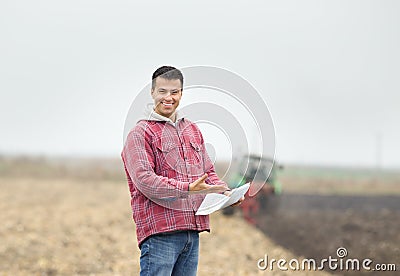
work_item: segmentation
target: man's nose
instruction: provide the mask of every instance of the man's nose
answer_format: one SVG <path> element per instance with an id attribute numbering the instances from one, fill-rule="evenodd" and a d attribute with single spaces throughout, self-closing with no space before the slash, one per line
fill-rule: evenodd
<path id="1" fill-rule="evenodd" d="M 171 92 L 167 92 L 167 95 L 165 95 L 164 100 L 172 100 Z"/>

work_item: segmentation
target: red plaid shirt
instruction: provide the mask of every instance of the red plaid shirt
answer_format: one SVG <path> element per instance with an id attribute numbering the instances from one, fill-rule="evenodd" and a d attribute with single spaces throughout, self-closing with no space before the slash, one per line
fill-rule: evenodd
<path id="1" fill-rule="evenodd" d="M 121 155 L 123 160 L 130 191 L 133 216 L 136 226 L 137 237 L 139 246 L 148 236 L 159 233 L 181 230 L 209 231 L 209 216 L 194 216 L 205 195 L 189 195 L 189 184 L 204 174 L 209 174 L 206 183 L 226 185 L 216 174 L 212 163 L 205 149 L 203 137 L 198 127 L 188 120 L 183 118 L 178 120 L 176 126 L 166 121 L 141 120 L 129 134 Z"/>

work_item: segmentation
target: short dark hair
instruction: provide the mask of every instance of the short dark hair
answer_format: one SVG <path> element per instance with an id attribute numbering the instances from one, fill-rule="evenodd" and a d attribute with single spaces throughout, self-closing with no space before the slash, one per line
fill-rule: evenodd
<path id="1" fill-rule="evenodd" d="M 172 80 L 179 79 L 181 83 L 182 88 L 183 90 L 183 76 L 182 72 L 178 69 L 174 67 L 170 66 L 161 66 L 153 73 L 152 78 L 152 89 L 154 89 L 156 84 L 156 79 L 157 77 L 161 77 L 165 79 Z"/>

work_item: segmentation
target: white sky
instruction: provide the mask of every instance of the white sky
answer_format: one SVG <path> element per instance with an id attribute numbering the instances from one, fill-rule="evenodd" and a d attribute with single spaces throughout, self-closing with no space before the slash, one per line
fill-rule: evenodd
<path id="1" fill-rule="evenodd" d="M 196 65 L 209 65 L 228 69 L 244 77 L 261 93 L 273 116 L 276 129 L 276 155 L 281 162 L 332 165 L 370 166 L 400 167 L 400 129 L 399 125 L 400 111 L 400 18 L 400 1 L 317 1 L 139 1 L 35 1 L 1 0 L 0 5 L 0 123 L 1 129 L 0 154 L 26 154 L 119 156 L 122 145 L 124 121 L 131 103 L 137 94 L 149 81 L 152 73 L 158 66 L 167 64 L 182 67 Z"/>

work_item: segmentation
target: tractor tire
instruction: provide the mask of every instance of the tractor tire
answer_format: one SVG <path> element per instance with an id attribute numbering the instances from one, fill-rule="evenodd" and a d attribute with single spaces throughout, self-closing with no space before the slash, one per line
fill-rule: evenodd
<path id="1" fill-rule="evenodd" d="M 234 208 L 230 207 L 226 207 L 228 208 L 224 208 L 222 211 L 223 215 L 227 216 L 231 216 L 233 215 L 235 211 Z"/>

